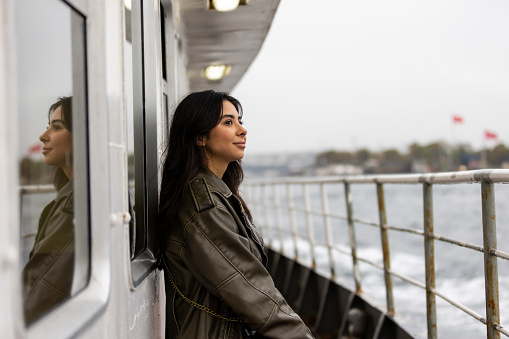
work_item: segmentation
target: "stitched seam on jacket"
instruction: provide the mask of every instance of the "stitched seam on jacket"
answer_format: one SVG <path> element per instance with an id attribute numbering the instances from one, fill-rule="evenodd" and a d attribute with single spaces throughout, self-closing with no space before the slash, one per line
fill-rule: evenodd
<path id="1" fill-rule="evenodd" d="M 172 300 L 173 318 L 177 328 L 177 336 L 181 335 L 180 334 L 180 328 L 177 320 L 175 314 L 175 304 L 176 292 L 174 291 Z"/>
<path id="2" fill-rule="evenodd" d="M 224 280 L 214 288 L 211 292 L 213 294 L 222 287 L 229 283 L 231 281 L 240 274 L 237 272 L 235 272 Z"/>
<path id="3" fill-rule="evenodd" d="M 266 292 L 255 285 L 240 271 L 236 265 L 231 262 L 231 261 L 218 247 L 210 238 L 197 224 L 193 222 L 193 224 L 204 236 L 212 245 L 228 262 L 239 274 L 239 275 L 243 277 L 244 280 L 256 290 L 263 294 L 264 295 L 268 298 L 279 308 L 279 305 L 277 301 L 270 295 Z M 223 284 L 224 281 L 223 281 L 219 284 Z M 215 287 L 214 290 L 217 290 L 217 287 Z"/>
<path id="4" fill-rule="evenodd" d="M 209 188 L 210 187 L 207 183 L 205 179 L 201 179 L 195 178 L 193 181 L 198 179 L 199 180 L 203 182 L 206 192 L 206 194 L 209 200 L 214 207 L 215 205 L 215 203 L 212 197 L 212 195 Z M 192 182 L 189 184 L 193 199 L 197 207 L 199 212 L 201 211 L 201 207 L 196 198 L 196 192 L 194 188 L 193 187 Z"/>
<path id="5" fill-rule="evenodd" d="M 199 212 L 195 212 L 188 220 L 185 224 L 184 222 L 183 231 L 185 232 L 187 227 L 191 222 L 192 224 L 195 217 L 198 213 Z"/>
<path id="6" fill-rule="evenodd" d="M 69 241 L 64 245 L 62 249 L 55 257 L 47 267 L 46 269 L 34 283 L 32 286 L 32 288 L 28 291 L 27 292 L 24 297 L 25 298 L 32 292 L 43 277 L 52 266 L 55 262 L 60 256 L 64 251 L 71 243 L 74 239 L 74 234 Z"/>
<path id="7" fill-rule="evenodd" d="M 41 277 L 40 282 L 46 286 L 54 292 L 61 296 L 66 297 L 70 296 L 69 295 L 65 293 L 64 293 L 56 288 L 51 284 L 43 278 L 42 279 Z"/>
<path id="8" fill-rule="evenodd" d="M 220 190 L 213 186 L 209 185 L 207 184 L 209 183 L 206 183 L 207 187 L 212 191 L 216 192 L 227 198 L 229 198 L 234 193 L 230 192 L 227 194 L 226 194 Z"/>
<path id="9" fill-rule="evenodd" d="M 200 205 L 196 198 L 196 194 L 192 184 L 189 184 L 190 189 L 192 194 L 191 194 L 196 206 L 199 212 L 200 211 L 201 211 Z"/>
<path id="10" fill-rule="evenodd" d="M 181 244 L 179 244 L 183 247 L 181 248 L 179 257 L 182 259 L 184 254 L 184 250 L 186 246 L 185 237 L 186 230 L 189 225 L 189 224 L 193 223 L 194 225 L 193 221 L 198 212 L 195 212 L 184 225 L 183 228 L 184 238 L 184 242 Z"/>
<path id="11" fill-rule="evenodd" d="M 181 246 L 185 245 L 185 242 L 181 242 L 173 239 L 168 240 L 169 243 L 171 243 Z"/>
<path id="12" fill-rule="evenodd" d="M 268 324 L 272 317 L 275 313 L 276 308 L 278 308 L 278 306 L 276 303 L 273 307 L 271 312 L 267 320 L 264 324 L 260 329 L 257 330 L 259 331 L 263 331 Z"/>

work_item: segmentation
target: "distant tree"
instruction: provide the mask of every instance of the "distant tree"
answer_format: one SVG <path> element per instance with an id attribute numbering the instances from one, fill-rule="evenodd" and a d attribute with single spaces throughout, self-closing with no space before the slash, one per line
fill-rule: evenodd
<path id="1" fill-rule="evenodd" d="M 366 162 L 371 156 L 371 154 L 368 149 L 361 149 L 357 151 L 355 157 L 356 157 L 356 161 L 358 164 L 362 164 Z"/>
<path id="2" fill-rule="evenodd" d="M 320 166 L 322 166 L 330 164 L 349 163 L 353 163 L 354 159 L 354 157 L 351 152 L 341 151 L 334 151 L 330 151 L 324 152 L 317 155 L 315 163 Z"/>
<path id="3" fill-rule="evenodd" d="M 447 158 L 447 150 L 446 145 L 442 142 L 435 142 L 428 145 L 423 148 L 424 154 L 424 158 L 427 162 L 434 170 L 438 171 L 442 171 L 447 170 L 448 163 Z"/>
<path id="4" fill-rule="evenodd" d="M 387 161 L 391 161 L 395 162 L 397 161 L 401 161 L 403 157 L 398 150 L 394 149 L 390 149 L 383 151 L 382 155 L 384 160 Z"/>
<path id="5" fill-rule="evenodd" d="M 20 167 L 19 165 L 20 173 L 20 183 L 23 185 L 29 184 L 31 179 L 32 179 L 32 171 L 33 163 L 31 159 L 27 157 L 24 157 L 20 162 Z"/>
<path id="6" fill-rule="evenodd" d="M 408 154 L 412 160 L 421 160 L 425 158 L 425 152 L 424 147 L 417 143 L 412 143 L 408 148 Z"/>
<path id="7" fill-rule="evenodd" d="M 415 142 L 409 145 L 406 153 L 400 152 L 396 149 L 387 149 L 377 153 L 371 152 L 367 149 L 361 149 L 352 153 L 344 151 L 334 151 L 332 150 L 318 154 L 315 159 L 316 165 L 321 166 L 332 164 L 354 164 L 363 166 L 366 173 L 386 173 L 403 172 L 410 169 L 413 161 L 425 162 L 432 171 L 445 171 L 456 170 L 461 164 L 465 165 L 469 168 L 475 168 L 481 157 L 481 151 L 472 149 L 469 144 L 463 144 L 452 147 L 441 141 L 436 141 L 426 145 L 422 145 Z M 502 144 L 498 144 L 494 148 L 487 151 L 487 159 L 491 167 L 500 167 L 503 162 L 509 162 L 509 148 Z M 373 160 L 367 165 L 368 160 Z"/>
<path id="8" fill-rule="evenodd" d="M 509 161 L 509 150 L 505 145 L 501 143 L 501 144 L 497 145 L 492 149 L 487 151 L 487 159 L 490 164 L 495 167 L 500 167 L 503 161 Z"/>
<path id="9" fill-rule="evenodd" d="M 55 168 L 45 164 L 43 160 L 38 160 L 34 161 L 31 157 L 25 157 L 21 159 L 19 164 L 20 176 L 20 183 L 23 185 L 48 184 L 52 182 L 52 175 Z"/>

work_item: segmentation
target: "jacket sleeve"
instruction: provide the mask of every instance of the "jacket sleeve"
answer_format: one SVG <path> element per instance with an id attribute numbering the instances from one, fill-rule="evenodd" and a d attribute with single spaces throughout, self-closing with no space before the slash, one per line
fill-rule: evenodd
<path id="1" fill-rule="evenodd" d="M 73 205 L 71 196 L 49 216 L 49 220 L 45 228 L 44 237 L 37 239 L 28 262 L 22 271 L 24 294 L 23 300 L 25 319 L 28 325 L 70 296 L 73 275 L 74 261 L 74 247 Z"/>
<path id="2" fill-rule="evenodd" d="M 219 207 L 214 207 L 199 213 L 186 227 L 185 232 L 186 245 L 182 253 L 182 259 L 193 274 L 208 291 L 228 304 L 246 324 L 267 338 L 313 338 L 309 330 L 299 317 L 291 308 L 275 286 L 271 277 L 263 265 L 249 249 L 249 240 L 240 235 L 233 217 L 227 210 Z"/>

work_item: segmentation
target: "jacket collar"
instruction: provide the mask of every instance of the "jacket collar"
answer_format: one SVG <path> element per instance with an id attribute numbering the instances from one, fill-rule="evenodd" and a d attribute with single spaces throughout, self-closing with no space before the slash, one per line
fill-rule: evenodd
<path id="1" fill-rule="evenodd" d="M 73 179 L 72 179 L 64 185 L 57 194 L 55 198 L 55 201 L 63 197 L 68 195 L 73 192 Z"/>
<path id="2" fill-rule="evenodd" d="M 206 167 L 204 166 L 200 166 L 198 170 L 197 177 L 200 177 L 206 179 L 207 184 L 220 192 L 228 198 L 232 195 L 231 191 L 225 183 L 215 174 Z"/>

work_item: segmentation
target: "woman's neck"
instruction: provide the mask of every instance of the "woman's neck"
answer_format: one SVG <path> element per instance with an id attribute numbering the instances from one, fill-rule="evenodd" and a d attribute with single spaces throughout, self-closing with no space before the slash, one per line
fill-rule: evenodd
<path id="1" fill-rule="evenodd" d="M 63 168 L 61 169 L 65 172 L 64 173 L 69 180 L 72 180 L 73 178 L 73 169 L 71 168 Z"/>
<path id="2" fill-rule="evenodd" d="M 205 165 L 210 171 L 212 171 L 218 178 L 222 179 L 223 176 L 226 171 L 228 164 L 220 164 L 213 162 L 208 161 Z"/>

